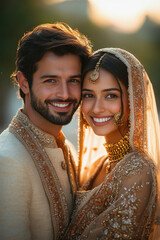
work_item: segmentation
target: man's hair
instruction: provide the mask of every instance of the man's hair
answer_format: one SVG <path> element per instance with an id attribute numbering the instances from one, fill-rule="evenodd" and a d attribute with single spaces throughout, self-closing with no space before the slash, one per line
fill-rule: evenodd
<path id="1" fill-rule="evenodd" d="M 23 73 L 28 82 L 30 89 L 31 89 L 33 77 L 34 72 L 37 70 L 37 63 L 41 60 L 45 53 L 50 51 L 59 56 L 62 56 L 66 54 L 74 54 L 80 57 L 82 65 L 82 70 L 85 65 L 88 58 L 92 51 L 91 43 L 90 42 L 85 35 L 81 34 L 78 30 L 74 30 L 65 23 L 57 23 L 53 24 L 45 24 L 39 25 L 31 31 L 25 34 L 19 41 L 17 50 L 16 67 L 14 72 L 11 76 L 14 80 L 16 84 L 18 84 L 17 79 L 17 72 L 20 71 Z M 25 100 L 25 95 L 21 89 L 19 89 L 21 97 Z"/>

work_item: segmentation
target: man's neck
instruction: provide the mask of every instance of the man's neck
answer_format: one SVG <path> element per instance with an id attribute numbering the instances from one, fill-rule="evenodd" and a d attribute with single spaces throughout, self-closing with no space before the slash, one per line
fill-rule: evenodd
<path id="1" fill-rule="evenodd" d="M 35 126 L 48 134 L 53 135 L 51 136 L 57 137 L 62 128 L 63 127 L 59 125 L 55 125 L 50 122 L 44 118 L 37 112 L 34 111 L 34 114 L 33 111 L 29 111 L 29 113 L 24 105 L 24 109 L 23 107 L 22 111 L 30 120 Z"/>

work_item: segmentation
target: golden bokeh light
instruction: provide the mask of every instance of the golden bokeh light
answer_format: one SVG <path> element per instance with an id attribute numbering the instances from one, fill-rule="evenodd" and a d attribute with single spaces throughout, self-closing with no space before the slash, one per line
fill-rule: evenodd
<path id="1" fill-rule="evenodd" d="M 143 23 L 145 19 L 145 16 L 148 15 L 155 20 L 155 21 L 160 22 L 160 1 L 158 0 L 136 0 L 132 1 L 124 0 L 88 0 L 89 4 L 88 14 L 91 19 L 95 24 L 103 26 L 111 25 L 112 26 L 117 30 L 125 32 L 133 32 L 139 29 Z"/>

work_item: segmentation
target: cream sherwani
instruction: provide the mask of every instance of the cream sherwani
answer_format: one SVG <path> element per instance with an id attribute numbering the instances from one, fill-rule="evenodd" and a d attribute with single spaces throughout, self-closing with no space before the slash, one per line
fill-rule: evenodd
<path id="1" fill-rule="evenodd" d="M 36 128 L 22 112 L 20 110 L 9 127 L 0 136 L 0 240 L 7 240 L 27 240 L 31 239 L 36 240 L 49 240 L 58 239 L 62 234 L 68 223 L 70 215 L 72 211 L 73 198 L 74 178 L 73 164 L 70 159 L 72 157 L 66 157 L 67 161 L 64 159 L 64 155 L 62 149 L 57 147 L 57 143 L 53 137 Z M 67 166 L 68 171 L 63 168 Z"/>

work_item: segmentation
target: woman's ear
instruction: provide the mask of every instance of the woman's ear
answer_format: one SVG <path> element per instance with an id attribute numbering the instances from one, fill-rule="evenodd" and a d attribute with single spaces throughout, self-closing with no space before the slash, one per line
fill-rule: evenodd
<path id="1" fill-rule="evenodd" d="M 17 74 L 17 78 L 18 84 L 20 88 L 23 92 L 25 95 L 29 93 L 29 87 L 28 82 L 26 78 L 22 72 L 20 71 L 18 71 Z"/>

